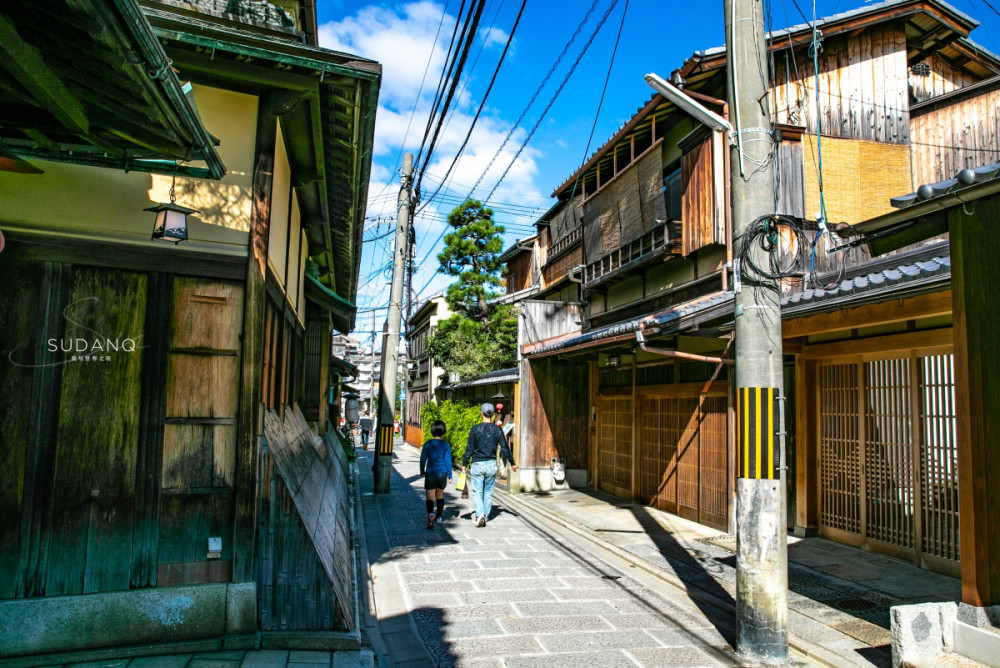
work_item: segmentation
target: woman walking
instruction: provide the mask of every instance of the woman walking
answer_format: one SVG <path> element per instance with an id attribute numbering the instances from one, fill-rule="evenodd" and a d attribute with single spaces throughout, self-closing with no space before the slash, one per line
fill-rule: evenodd
<path id="1" fill-rule="evenodd" d="M 433 529 L 436 522 L 441 524 L 443 514 L 444 502 L 444 489 L 451 481 L 453 466 L 452 459 L 451 444 L 441 438 L 446 432 L 446 424 L 440 420 L 435 420 L 431 426 L 431 434 L 433 438 L 424 443 L 421 451 L 420 464 L 420 475 L 425 477 L 426 509 L 428 514 L 427 529 Z"/>
<path id="2" fill-rule="evenodd" d="M 475 515 L 476 527 L 485 527 L 492 508 L 493 492 L 497 470 L 496 455 L 499 446 L 502 460 L 510 463 L 513 471 L 517 472 L 518 468 L 501 429 L 493 424 L 494 406 L 485 402 L 481 407 L 481 422 L 470 430 L 462 466 L 463 473 L 471 465 L 470 478 Z"/>

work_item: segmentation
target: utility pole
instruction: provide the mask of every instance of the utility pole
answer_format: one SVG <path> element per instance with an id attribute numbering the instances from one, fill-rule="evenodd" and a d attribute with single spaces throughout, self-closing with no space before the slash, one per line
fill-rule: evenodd
<path id="1" fill-rule="evenodd" d="M 375 356 L 376 328 L 376 314 L 374 310 L 372 316 L 373 322 L 371 348 L 371 360 L 369 410 L 374 418 L 377 412 L 377 408 L 375 390 Z"/>
<path id="2" fill-rule="evenodd" d="M 404 272 L 409 233 L 413 161 L 413 155 L 407 152 L 403 157 L 401 184 L 398 202 L 397 225 L 394 250 L 392 282 L 387 323 L 388 330 L 383 342 L 380 378 L 380 405 L 377 424 L 376 449 L 375 493 L 386 494 L 390 492 L 390 478 L 392 463 L 394 414 L 397 389 L 398 350 L 402 309 Z"/>
<path id="3" fill-rule="evenodd" d="M 746 660 L 768 664 L 787 664 L 787 563 L 783 421 L 783 368 L 779 287 L 776 279 L 752 277 L 742 269 L 746 259 L 739 258 L 734 268 L 737 413 L 737 454 L 736 507 L 737 553 L 736 650 Z M 742 238 L 759 224 L 758 218 L 774 213 L 772 157 L 773 140 L 765 75 L 768 70 L 765 36 L 763 0 L 724 0 L 730 119 L 734 126 L 730 154 L 733 249 L 739 249 Z M 750 251 L 757 267 L 768 267 L 767 254 L 755 243 Z"/>
<path id="4" fill-rule="evenodd" d="M 407 245 L 406 278 L 406 325 L 407 336 L 409 336 L 409 323 L 412 313 L 414 296 L 412 288 L 413 266 L 413 258 L 415 246 L 415 229 L 411 224 L 408 228 Z M 407 425 L 412 417 L 409 410 L 410 398 L 410 374 L 408 366 L 412 360 L 410 347 L 407 344 L 407 367 L 403 369 L 404 379 L 404 399 L 402 408 L 403 412 L 401 430 L 405 441 Z"/>

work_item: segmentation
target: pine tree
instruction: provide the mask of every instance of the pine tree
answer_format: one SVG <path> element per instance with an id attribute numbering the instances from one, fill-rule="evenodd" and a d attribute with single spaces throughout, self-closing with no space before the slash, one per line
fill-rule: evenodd
<path id="1" fill-rule="evenodd" d="M 494 222 L 492 210 L 476 200 L 466 200 L 448 215 L 448 224 L 455 230 L 445 236 L 445 249 L 437 256 L 441 266 L 440 271 L 458 279 L 447 288 L 445 298 L 452 311 L 484 324 L 489 316 L 487 301 L 500 293 L 497 289 L 503 284 L 500 274 L 503 266 L 498 258 L 503 249 L 502 235 L 505 229 Z"/>
<path id="2" fill-rule="evenodd" d="M 449 213 L 448 224 L 455 230 L 445 236 L 445 248 L 438 256 L 441 272 L 459 279 L 447 287 L 445 298 L 454 315 L 438 324 L 426 344 L 436 363 L 450 373 L 457 373 L 464 377 L 513 366 L 516 362 L 517 315 L 513 306 L 504 304 L 490 305 L 488 301 L 499 295 L 503 281 L 501 274 L 504 267 L 498 258 L 503 250 L 503 227 L 495 223 L 492 210 L 475 200 L 468 200 Z"/>

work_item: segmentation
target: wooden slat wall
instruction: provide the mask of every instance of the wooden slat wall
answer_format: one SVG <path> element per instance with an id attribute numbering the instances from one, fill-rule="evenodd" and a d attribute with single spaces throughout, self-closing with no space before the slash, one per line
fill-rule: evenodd
<path id="1" fill-rule="evenodd" d="M 300 631 L 353 629 L 355 625 L 353 597 L 349 490 L 345 455 L 333 432 L 328 432 L 325 442 L 313 434 L 300 411 L 286 407 L 283 420 L 275 411 L 265 411 L 264 434 L 268 449 L 261 488 L 263 500 L 261 511 L 262 529 L 258 543 L 258 593 L 261 628 L 266 630 Z"/>
<path id="2" fill-rule="evenodd" d="M 727 528 L 729 510 L 728 397 L 724 386 L 715 386 L 703 396 L 704 384 L 670 385 L 637 388 L 638 414 L 636 418 L 638 463 L 639 501 L 720 529 Z M 601 489 L 631 499 L 631 494 L 622 489 L 620 469 L 622 439 L 631 439 L 631 430 L 621 431 L 621 413 L 629 408 L 629 395 L 600 397 L 609 401 L 598 405 L 598 432 Z"/>
<path id="3" fill-rule="evenodd" d="M 779 197 L 776 213 L 801 218 L 805 218 L 805 209 L 803 175 L 803 150 L 802 143 L 798 141 L 782 141 L 777 148 L 777 158 L 778 164 L 777 177 L 778 181 L 776 185 Z"/>
<path id="4" fill-rule="evenodd" d="M 911 165 L 914 186 L 933 183 L 954 177 L 960 170 L 1000 161 L 1000 83 L 969 99 L 954 102 L 940 108 L 914 114 L 910 120 L 912 141 Z"/>
<path id="5" fill-rule="evenodd" d="M 597 440 L 600 489 L 626 499 L 632 499 L 632 435 L 633 421 L 631 396 L 612 395 L 597 397 L 598 427 Z"/>
<path id="6" fill-rule="evenodd" d="M 960 555 L 957 458 L 955 388 L 955 378 L 951 355 L 935 355 L 920 358 L 919 418 L 920 440 L 923 446 L 919 462 L 922 515 L 922 549 L 924 553 L 958 562 Z"/>
<path id="7" fill-rule="evenodd" d="M 0 523 L 0 599 L 14 598 L 16 590 L 23 586 L 28 558 L 19 564 L 22 547 L 28 556 L 28 545 L 21 542 L 22 529 L 30 528 L 35 487 L 30 474 L 32 453 L 38 453 L 33 440 L 42 435 L 38 429 L 32 429 L 31 417 L 39 402 L 33 399 L 32 378 L 37 374 L 61 372 L 61 366 L 39 366 L 47 352 L 46 339 L 53 334 L 38 326 L 45 321 L 42 294 L 45 273 L 41 264 L 15 262 L 6 258 L 0 264 L 0 284 L 5 285 L 5 298 L 0 301 L 0 353 L 5 361 L 4 373 L 0 374 L 0 392 L 5 398 L 5 407 L 0 413 L 0 433 L 4 439 L 0 451 L 0 515 L 6 519 Z M 26 544 L 32 542 L 29 532 L 25 531 Z M 53 324 L 59 326 L 63 321 L 60 316 Z M 7 360 L 15 360 L 17 364 L 10 364 Z"/>
<path id="8" fill-rule="evenodd" d="M 682 240 L 683 254 L 688 255 L 700 248 L 716 241 L 714 177 L 711 140 L 707 140 L 682 157 Z"/>
<path id="9" fill-rule="evenodd" d="M 908 68 L 905 35 L 901 23 L 888 23 L 871 27 L 853 36 L 834 37 L 823 41 L 823 48 L 819 58 L 820 74 L 819 117 L 824 135 L 905 144 L 909 137 Z M 786 50 L 775 53 L 775 82 L 772 98 L 777 122 L 804 126 L 807 132 L 816 134 L 816 84 L 811 61 L 804 48 L 792 55 Z"/>
<path id="10" fill-rule="evenodd" d="M 930 74 L 926 76 L 911 75 L 910 80 L 912 94 L 918 103 L 967 86 L 976 82 L 980 79 L 964 69 L 954 67 L 937 54 L 932 54 L 923 60 L 930 68 Z"/>
<path id="11" fill-rule="evenodd" d="M 588 394 L 588 365 L 584 362 L 566 362 L 551 358 L 543 358 L 528 362 L 524 380 L 526 388 L 521 390 L 526 396 L 529 415 L 521 422 L 527 427 L 527 442 L 532 445 L 519 464 L 527 468 L 548 468 L 551 457 L 557 457 L 569 468 L 587 468 L 587 442 L 584 436 L 587 430 Z"/>
<path id="12" fill-rule="evenodd" d="M 110 354 L 110 361 L 69 363 L 64 368 L 59 406 L 51 527 L 45 595 L 75 594 L 129 589 L 130 550 L 132 539 L 139 412 L 141 349 Z M 145 319 L 147 275 L 132 272 L 77 268 L 72 273 L 67 311 L 71 319 L 65 336 L 93 340 L 95 331 L 112 339 L 119 336 L 141 340 Z"/>
<path id="13" fill-rule="evenodd" d="M 562 279 L 571 268 L 582 264 L 582 248 L 577 246 L 554 260 L 554 261 L 543 269 L 543 286 L 548 286 L 553 284 Z"/>
<path id="14" fill-rule="evenodd" d="M 517 292 L 531 286 L 532 279 L 532 264 L 533 256 L 531 252 L 521 252 L 516 255 L 507 262 L 507 278 L 508 292 Z"/>

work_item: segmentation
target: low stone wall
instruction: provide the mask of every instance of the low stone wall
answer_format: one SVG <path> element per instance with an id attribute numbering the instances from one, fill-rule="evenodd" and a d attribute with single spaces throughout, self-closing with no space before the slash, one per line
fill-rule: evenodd
<path id="1" fill-rule="evenodd" d="M 951 602 L 896 606 L 891 608 L 892 654 L 892 668 L 938 666 L 946 655 L 952 654 L 971 659 L 992 668 L 1000 668 L 1000 605 L 982 608 Z"/>
<path id="2" fill-rule="evenodd" d="M 255 634 L 257 629 L 256 587 L 254 583 L 228 584 L 222 583 L 88 594 L 84 595 L 46 597 L 0 601 L 0 657 L 7 658 L 45 653 L 68 652 L 146 644 L 160 644 L 229 636 Z"/>

